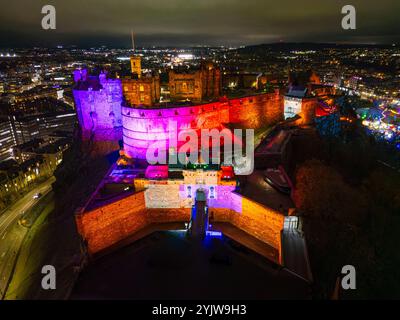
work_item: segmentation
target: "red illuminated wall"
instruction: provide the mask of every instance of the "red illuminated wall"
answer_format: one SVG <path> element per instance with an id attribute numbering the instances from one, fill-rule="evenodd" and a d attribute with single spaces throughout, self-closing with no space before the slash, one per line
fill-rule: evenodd
<path id="1" fill-rule="evenodd" d="M 178 132 L 188 129 L 198 130 L 203 129 L 221 128 L 221 124 L 237 124 L 241 127 L 255 129 L 259 128 L 266 125 L 271 125 L 283 119 L 283 99 L 281 95 L 278 93 L 263 94 L 211 103 L 199 105 L 171 108 L 150 109 L 138 108 L 122 107 L 123 136 L 124 144 L 124 149 L 127 155 L 133 158 L 145 159 L 146 150 L 150 145 L 156 141 L 167 141 L 169 134 L 168 125 L 170 121 L 175 121 L 178 126 Z"/>

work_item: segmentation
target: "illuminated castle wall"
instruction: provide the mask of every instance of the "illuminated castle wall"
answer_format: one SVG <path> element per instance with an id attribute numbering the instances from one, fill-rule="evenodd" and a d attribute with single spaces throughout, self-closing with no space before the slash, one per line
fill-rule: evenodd
<path id="1" fill-rule="evenodd" d="M 123 77 L 122 81 L 123 93 L 126 103 L 132 106 L 151 106 L 156 103 L 160 100 L 160 80 L 159 75 L 153 75 L 149 73 L 145 74 L 142 74 L 141 63 L 141 56 L 131 56 L 130 60 L 131 62 L 131 76 Z"/>
<path id="2" fill-rule="evenodd" d="M 185 70 L 183 71 L 169 70 L 169 80 L 170 96 L 172 101 L 177 101 L 189 99 L 190 101 L 199 102 L 220 97 L 222 93 L 221 84 L 222 84 L 221 77 L 221 70 L 211 62 L 206 63 L 202 62 L 199 70 Z"/>
<path id="3" fill-rule="evenodd" d="M 160 100 L 160 81 L 159 76 L 144 75 L 139 78 L 135 78 L 133 75 L 130 79 L 126 77 L 122 79 L 123 94 L 126 101 L 129 105 L 136 106 L 151 106 Z"/>
<path id="4" fill-rule="evenodd" d="M 191 209 L 197 188 L 202 188 L 206 193 L 211 223 L 218 222 L 224 222 L 229 223 L 266 243 L 275 250 L 274 261 L 280 262 L 281 250 L 281 232 L 283 228 L 285 218 L 283 214 L 270 208 L 264 206 L 235 192 L 236 179 L 222 179 L 221 171 L 205 171 L 183 170 L 183 178 L 154 180 L 145 178 L 141 179 L 135 179 L 135 188 L 140 191 L 100 207 L 78 212 L 76 219 L 79 233 L 88 244 L 89 253 L 94 254 L 112 246 L 150 225 L 177 222 L 189 222 Z"/>
<path id="5" fill-rule="evenodd" d="M 98 76 L 88 76 L 86 69 L 74 71 L 74 77 L 75 85 L 73 89 L 73 93 L 79 125 L 80 125 L 84 139 L 88 139 L 92 136 L 95 141 L 105 141 L 114 140 L 119 141 L 122 137 L 122 130 L 121 132 L 122 122 L 121 110 L 122 96 L 121 81 L 118 79 L 109 79 L 105 73 L 102 73 Z"/>
<path id="6" fill-rule="evenodd" d="M 216 102 L 182 107 L 156 108 L 135 108 L 124 106 L 122 108 L 122 114 L 124 149 L 127 155 L 133 158 L 145 159 L 146 150 L 152 144 L 157 141 L 167 141 L 169 136 L 168 125 L 169 121 L 176 121 L 178 128 L 178 133 L 187 129 L 191 129 L 195 130 L 204 129 L 220 128 L 225 124 L 237 124 L 243 127 L 257 129 L 264 125 L 270 125 L 282 120 L 283 108 L 283 102 L 282 97 L 278 92 L 231 99 L 222 99 Z"/>
<path id="7" fill-rule="evenodd" d="M 146 151 L 151 144 L 157 141 L 162 142 L 168 140 L 169 134 L 168 126 L 170 121 L 175 121 L 177 124 L 178 133 L 187 129 L 192 129 L 197 130 L 203 128 L 220 128 L 222 123 L 229 123 L 229 108 L 227 103 L 218 103 L 186 107 L 159 109 L 146 109 L 140 108 L 122 107 L 122 112 L 124 144 L 124 149 L 126 154 L 131 157 L 145 159 Z"/>
<path id="8" fill-rule="evenodd" d="M 233 127 L 257 129 L 283 120 L 283 97 L 278 90 L 273 93 L 254 94 L 238 98 L 221 97 L 221 80 L 220 70 L 208 64 L 203 65 L 200 72 L 192 74 L 180 74 L 175 71 L 170 73 L 170 84 L 172 103 L 163 106 L 157 103 L 159 95 L 159 78 L 141 74 L 141 66 L 140 57 L 132 57 L 131 62 L 131 76 L 123 79 L 108 79 L 104 73 L 97 77 L 88 77 L 86 69 L 74 73 L 75 86 L 73 91 L 79 122 L 85 137 L 93 136 L 99 141 L 118 141 L 122 136 L 124 147 L 124 156 L 139 159 L 145 159 L 147 150 L 154 142 L 163 143 L 168 150 L 169 124 L 175 122 L 179 133 L 189 129 L 193 130 Z M 276 251 L 274 260 L 279 262 L 281 251 L 281 234 L 285 218 L 282 213 L 262 205 L 235 192 L 237 180 L 232 176 L 227 177 L 223 170 L 182 170 L 182 174 L 177 177 L 169 174 L 168 169 L 161 166 L 150 168 L 145 177 L 136 177 L 130 182 L 135 192 L 99 203 L 88 205 L 76 214 L 78 231 L 87 244 L 89 253 L 94 254 L 114 245 L 146 227 L 163 223 L 189 222 L 194 197 L 198 188 L 205 190 L 211 221 L 229 223 L 266 243 Z M 180 105 L 175 101 L 191 97 L 192 104 Z"/>
<path id="9" fill-rule="evenodd" d="M 94 138 L 95 141 L 117 141 L 123 138 L 125 154 L 130 157 L 144 159 L 148 147 L 156 141 L 166 141 L 168 137 L 168 124 L 172 121 L 177 123 L 178 133 L 183 130 L 190 129 L 198 130 L 203 129 L 222 128 L 227 124 L 237 124 L 241 127 L 256 129 L 266 125 L 273 124 L 283 119 L 283 99 L 279 92 L 259 94 L 240 98 L 229 99 L 224 97 L 214 102 L 201 103 L 185 106 L 174 106 L 162 107 L 154 103 L 159 96 L 159 78 L 141 75 L 140 77 L 119 79 L 110 79 L 102 72 L 99 77 L 88 76 L 87 70 L 78 70 L 74 72 L 75 86 L 73 91 L 79 123 L 82 130 L 84 139 Z M 200 73 L 204 79 L 199 83 L 200 99 L 205 95 L 215 96 L 220 94 L 220 79 L 218 69 L 206 64 Z M 178 74 L 173 72 L 174 76 L 170 80 L 173 87 L 177 85 Z M 140 73 L 140 66 L 134 70 Z M 139 100 L 142 94 L 144 99 Z"/>

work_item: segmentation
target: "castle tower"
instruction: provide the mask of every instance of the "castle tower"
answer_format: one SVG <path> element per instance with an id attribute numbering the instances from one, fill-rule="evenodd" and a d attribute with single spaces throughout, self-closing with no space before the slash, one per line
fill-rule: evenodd
<path id="1" fill-rule="evenodd" d="M 136 74 L 139 79 L 141 76 L 141 57 L 137 55 L 133 54 L 130 58 L 131 68 L 131 72 L 132 74 Z M 132 47 L 133 53 L 135 53 L 135 36 L 133 31 L 131 31 L 131 35 Z"/>
<path id="2" fill-rule="evenodd" d="M 132 74 L 137 74 L 138 78 L 142 77 L 141 76 L 141 57 L 136 55 L 134 55 L 130 57 L 131 66 L 131 70 Z"/>
<path id="3" fill-rule="evenodd" d="M 122 127 L 121 103 L 122 103 L 122 87 L 120 79 L 107 78 L 106 72 L 101 72 L 99 76 L 90 76 L 86 69 L 74 71 L 74 76 L 75 84 L 72 90 L 79 124 L 82 130 L 84 138 L 89 137 L 95 132 L 98 139 L 107 140 L 114 136 L 114 130 L 118 135 L 116 128 Z"/>

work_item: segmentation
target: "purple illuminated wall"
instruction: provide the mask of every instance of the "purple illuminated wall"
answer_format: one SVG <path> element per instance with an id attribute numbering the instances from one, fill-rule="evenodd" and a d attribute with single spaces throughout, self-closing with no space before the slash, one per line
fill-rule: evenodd
<path id="1" fill-rule="evenodd" d="M 122 92 L 121 81 L 118 79 L 108 79 L 105 73 L 101 73 L 98 77 L 94 76 L 88 76 L 86 69 L 74 71 L 74 78 L 75 84 L 73 92 L 78 120 L 84 137 L 88 137 L 93 132 L 96 140 L 117 140 L 121 139 L 121 132 L 118 128 L 122 127 L 121 107 L 122 97 Z"/>
<path id="2" fill-rule="evenodd" d="M 175 108 L 157 109 L 143 109 L 126 107 L 122 107 L 123 138 L 124 142 L 124 150 L 129 157 L 145 159 L 146 151 L 149 146 L 155 142 L 164 142 L 168 149 L 167 141 L 169 137 L 169 126 L 170 121 L 175 121 L 177 125 L 178 134 L 183 131 L 189 129 L 197 130 L 202 128 L 206 129 L 221 128 L 223 123 L 229 123 L 229 108 L 227 103 L 216 102 L 216 103 Z"/>

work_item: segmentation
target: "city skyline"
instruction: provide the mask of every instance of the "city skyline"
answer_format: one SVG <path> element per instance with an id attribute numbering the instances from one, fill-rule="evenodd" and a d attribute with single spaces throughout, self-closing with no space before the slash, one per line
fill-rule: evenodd
<path id="1" fill-rule="evenodd" d="M 21 6 L 20 2 L 2 4 L 2 18 L 0 22 L 0 31 L 3 40 L 0 46 L 5 47 L 73 45 L 82 47 L 106 45 L 112 47 L 131 47 L 130 33 L 133 29 L 137 36 L 137 46 L 178 46 L 215 45 L 236 46 L 280 42 L 314 42 L 382 44 L 398 43 L 400 38 L 396 31 L 396 7 L 400 7 L 399 3 L 391 0 L 382 0 L 379 5 L 358 0 L 351 2 L 357 13 L 357 30 L 342 30 L 341 21 L 344 16 L 341 12 L 342 6 L 349 4 L 344 1 L 331 1 L 321 6 L 316 6 L 315 1 L 307 0 L 300 3 L 290 0 L 283 0 L 279 4 L 268 1 L 259 1 L 253 0 L 246 4 L 236 0 L 222 1 L 205 1 L 197 2 L 176 0 L 143 2 L 121 0 L 118 5 L 105 1 L 87 1 L 81 3 L 74 0 L 68 2 L 52 1 L 51 5 L 56 8 L 57 26 L 56 30 L 42 30 L 41 25 L 41 8 L 46 4 L 38 2 L 28 2 Z"/>

